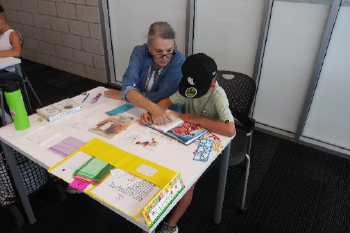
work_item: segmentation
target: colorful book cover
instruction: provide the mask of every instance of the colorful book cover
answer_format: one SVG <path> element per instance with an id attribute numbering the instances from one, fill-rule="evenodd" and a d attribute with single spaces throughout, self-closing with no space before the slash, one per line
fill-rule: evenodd
<path id="1" fill-rule="evenodd" d="M 209 131 L 209 130 L 202 127 L 188 122 L 184 122 L 184 123 L 178 126 L 173 128 L 166 133 L 168 135 L 185 144 L 186 145 L 188 145 Z"/>
<path id="2" fill-rule="evenodd" d="M 173 128 L 180 125 L 184 123 L 184 121 L 177 116 L 180 114 L 174 111 L 167 110 L 167 112 L 171 118 L 172 120 L 167 122 L 167 123 L 162 125 L 148 124 L 147 126 L 160 132 L 165 134 L 167 132 Z"/>
<path id="3" fill-rule="evenodd" d="M 183 181 L 182 177 L 180 173 L 177 173 L 169 182 L 164 188 L 160 190 L 157 194 L 144 208 L 142 212 L 143 215 L 150 229 L 153 225 L 159 218 L 178 195 L 185 187 Z"/>
<path id="4" fill-rule="evenodd" d="M 111 116 L 100 122 L 95 126 L 94 127 L 89 129 L 89 131 L 100 135 L 106 137 L 110 139 L 125 130 L 133 123 L 137 120 L 136 118 L 130 115 L 123 113 L 125 114 L 119 114 Z"/>
<path id="5" fill-rule="evenodd" d="M 210 131 L 198 125 L 193 124 L 189 122 L 184 121 L 178 117 L 179 113 L 172 111 L 168 111 L 169 115 L 171 116 L 172 120 L 163 125 L 159 125 L 149 124 L 145 126 L 147 126 L 158 131 L 167 135 L 185 144 L 186 145 L 188 145 L 194 141 L 199 138 L 204 134 Z"/>

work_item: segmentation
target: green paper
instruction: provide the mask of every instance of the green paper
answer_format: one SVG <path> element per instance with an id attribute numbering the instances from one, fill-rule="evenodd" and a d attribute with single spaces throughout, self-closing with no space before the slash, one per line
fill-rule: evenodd
<path id="1" fill-rule="evenodd" d="M 105 177 L 113 167 L 106 162 L 94 157 L 90 159 L 84 164 L 74 172 L 73 176 L 77 175 L 89 178 L 94 180 L 99 181 Z"/>

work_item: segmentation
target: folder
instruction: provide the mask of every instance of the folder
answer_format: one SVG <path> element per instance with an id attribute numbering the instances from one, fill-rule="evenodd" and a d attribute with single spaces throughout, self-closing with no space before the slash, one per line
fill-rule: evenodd
<path id="1" fill-rule="evenodd" d="M 174 171 L 158 164 L 139 157 L 112 145 L 97 138 L 94 138 L 65 159 L 66 160 L 72 158 L 76 153 L 83 152 L 93 157 L 89 161 L 92 159 L 97 159 L 114 167 L 136 176 L 157 186 L 160 188 L 155 194 L 147 203 L 147 204 L 138 210 L 138 213 L 131 215 L 108 202 L 100 195 L 96 195 L 93 190 L 96 189 L 107 180 L 111 179 L 110 175 L 107 175 L 107 178 L 98 186 L 94 186 L 87 190 L 83 191 L 93 196 L 106 204 L 118 209 L 123 212 L 136 219 L 142 214 L 144 217 L 145 221 L 150 228 L 156 223 L 159 218 L 178 195 L 185 187 L 180 173 Z M 60 164 L 65 163 L 62 161 L 49 169 L 49 172 L 55 169 Z"/>

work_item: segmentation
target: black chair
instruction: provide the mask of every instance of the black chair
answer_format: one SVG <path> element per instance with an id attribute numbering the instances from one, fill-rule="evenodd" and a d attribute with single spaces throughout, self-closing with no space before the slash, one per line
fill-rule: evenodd
<path id="1" fill-rule="evenodd" d="M 255 81 L 247 75 L 241 73 L 230 71 L 218 71 L 217 77 L 217 81 L 224 90 L 229 101 L 229 107 L 235 119 L 236 131 L 236 136 L 231 142 L 231 146 L 229 162 L 229 166 L 233 166 L 239 164 L 246 159 L 246 170 L 244 182 L 243 196 L 242 198 L 241 209 L 245 211 L 245 202 L 247 187 L 250 165 L 250 152 L 253 132 L 255 125 L 255 120 L 249 116 L 251 107 L 255 94 L 256 88 Z"/>

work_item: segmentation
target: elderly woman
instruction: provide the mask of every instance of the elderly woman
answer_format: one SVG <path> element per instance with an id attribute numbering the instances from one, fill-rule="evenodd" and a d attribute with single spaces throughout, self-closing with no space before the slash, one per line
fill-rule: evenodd
<path id="1" fill-rule="evenodd" d="M 121 91 L 110 89 L 104 93 L 106 97 L 117 99 L 123 99 L 136 106 L 144 109 L 152 114 L 152 119 L 154 124 L 165 124 L 170 118 L 168 114 L 156 104 L 161 100 L 168 97 L 177 91 L 179 83 L 182 77 L 181 67 L 186 57 L 180 52 L 176 50 L 175 33 L 171 26 L 166 22 L 155 22 L 150 26 L 148 34 L 147 43 L 135 47 L 131 55 L 129 65 L 122 79 L 122 87 Z M 179 106 L 173 106 L 169 109 L 180 111 Z"/>

